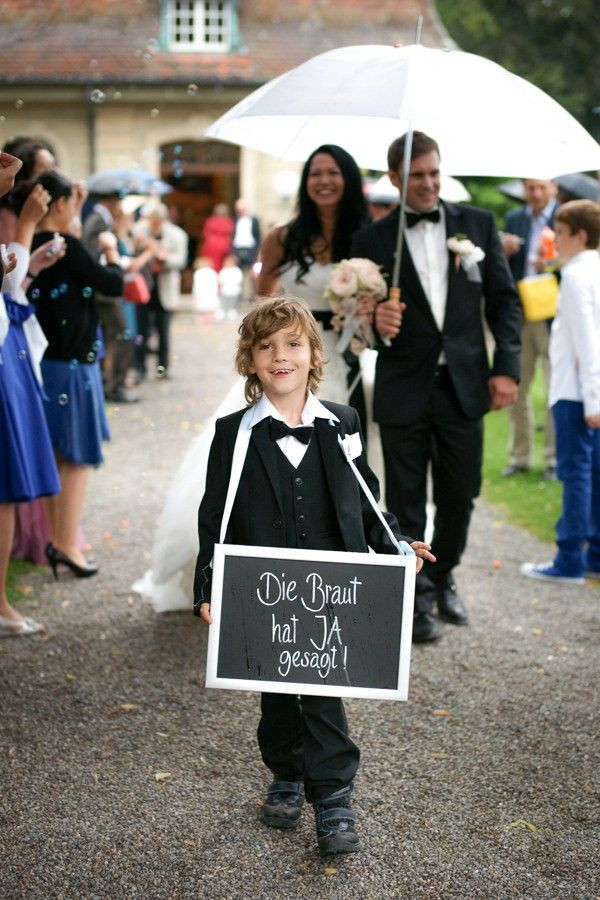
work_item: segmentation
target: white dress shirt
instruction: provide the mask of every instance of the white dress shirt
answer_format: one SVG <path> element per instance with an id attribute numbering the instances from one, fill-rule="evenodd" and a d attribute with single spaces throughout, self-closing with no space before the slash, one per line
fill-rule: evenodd
<path id="1" fill-rule="evenodd" d="M 338 418 L 323 405 L 310 391 L 301 414 L 302 426 L 314 425 L 315 418 L 323 418 L 328 419 L 332 422 L 339 422 Z M 293 436 L 289 435 L 275 441 L 290 463 L 297 468 L 308 448 L 308 444 L 303 443 Z M 255 406 L 253 415 L 250 422 L 251 428 L 267 417 L 271 417 L 279 420 L 291 427 L 280 412 L 274 407 L 264 393 L 261 398 Z"/>
<path id="2" fill-rule="evenodd" d="M 436 223 L 429 220 L 423 219 L 411 228 L 405 229 L 405 239 L 426 296 L 430 304 L 435 321 L 441 332 L 444 322 L 448 285 L 448 254 L 446 233 L 445 214 L 443 207 L 439 205 L 440 221 Z M 414 212 L 408 206 L 407 211 Z"/>
<path id="3" fill-rule="evenodd" d="M 577 254 L 562 267 L 557 314 L 552 325 L 549 351 L 551 370 L 548 404 L 552 407 L 558 400 L 569 400 L 583 402 L 585 416 L 600 414 L 600 255 L 597 250 L 588 249 Z"/>

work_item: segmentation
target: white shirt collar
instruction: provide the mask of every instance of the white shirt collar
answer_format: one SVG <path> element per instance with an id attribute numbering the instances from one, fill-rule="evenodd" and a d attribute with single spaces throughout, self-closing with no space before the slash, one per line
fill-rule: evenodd
<path id="1" fill-rule="evenodd" d="M 556 205 L 556 201 L 553 197 L 544 208 L 538 213 L 534 213 L 532 208 L 530 204 L 526 204 L 526 211 L 529 216 L 534 219 L 542 218 L 544 221 L 548 222 L 552 215 L 554 209 Z"/>
<path id="2" fill-rule="evenodd" d="M 309 391 L 306 402 L 301 414 L 302 425 L 313 425 L 316 418 L 325 418 L 339 423 L 339 418 L 329 410 Z M 283 415 L 275 408 L 264 393 L 254 408 L 253 414 L 250 423 L 251 428 L 267 417 L 271 417 L 285 422 Z"/>

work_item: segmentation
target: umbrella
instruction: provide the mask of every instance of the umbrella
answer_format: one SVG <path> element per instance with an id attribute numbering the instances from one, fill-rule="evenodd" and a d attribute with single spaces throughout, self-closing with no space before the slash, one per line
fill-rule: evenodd
<path id="1" fill-rule="evenodd" d="M 174 189 L 165 182 L 160 180 L 152 173 L 141 168 L 123 168 L 108 170 L 90 175 L 87 184 L 90 194 L 105 195 L 118 194 L 124 196 L 131 194 L 154 195 L 165 195 Z"/>
<path id="2" fill-rule="evenodd" d="M 399 191 L 391 182 L 387 174 L 383 176 L 366 187 L 365 192 L 368 201 L 374 203 L 395 204 L 399 202 Z M 470 201 L 470 194 L 462 183 L 453 177 L 442 174 L 441 181 L 440 196 L 446 201 L 457 203 Z"/>
<path id="3" fill-rule="evenodd" d="M 398 48 L 376 45 L 345 47 L 323 53 L 267 83 L 234 106 L 203 133 L 207 137 L 232 142 L 290 160 L 305 160 L 321 143 L 335 143 L 350 151 L 360 166 L 382 171 L 386 170 L 386 150 L 392 140 L 412 128 L 426 132 L 440 143 L 444 172 L 455 175 L 501 175 L 509 177 L 553 177 L 566 172 L 600 168 L 600 146 L 570 114 L 540 89 L 483 57 L 454 50 L 430 49 L 417 44 Z"/>
<path id="4" fill-rule="evenodd" d="M 558 177 L 556 180 L 559 188 L 566 193 L 577 199 L 586 199 L 598 202 L 600 193 L 600 185 L 597 179 L 582 173 L 571 173 Z M 519 201 L 524 202 L 524 194 L 522 182 L 519 180 L 512 180 L 498 185 L 498 190 L 506 196 Z"/>

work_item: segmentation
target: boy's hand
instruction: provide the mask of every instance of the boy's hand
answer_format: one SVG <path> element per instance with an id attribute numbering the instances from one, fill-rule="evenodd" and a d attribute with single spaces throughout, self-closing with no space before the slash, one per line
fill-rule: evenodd
<path id="1" fill-rule="evenodd" d="M 586 416 L 585 421 L 588 426 L 593 429 L 600 429 L 600 414 L 593 414 L 595 415 Z"/>
<path id="2" fill-rule="evenodd" d="M 417 557 L 416 573 L 419 573 L 423 565 L 423 560 L 426 559 L 430 562 L 435 563 L 437 558 L 431 553 L 431 545 L 420 541 L 415 541 L 411 543 L 411 547 L 414 551 Z"/>
<path id="3" fill-rule="evenodd" d="M 213 620 L 212 616 L 210 614 L 210 604 L 207 602 L 201 604 L 200 609 L 200 616 L 203 621 L 208 625 L 212 624 Z"/>

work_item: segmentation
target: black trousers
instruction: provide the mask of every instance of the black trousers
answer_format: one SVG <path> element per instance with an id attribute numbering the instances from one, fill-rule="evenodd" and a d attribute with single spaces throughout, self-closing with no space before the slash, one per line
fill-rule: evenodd
<path id="1" fill-rule="evenodd" d="M 292 781 L 304 780 L 305 794 L 309 802 L 316 802 L 351 784 L 358 768 L 360 753 L 358 748 L 348 737 L 347 723 L 343 703 L 341 698 L 263 693 L 261 697 L 261 717 L 258 729 L 258 741 L 264 763 L 279 778 Z"/>
<path id="2" fill-rule="evenodd" d="M 155 285 L 151 291 L 151 300 L 146 304 L 139 304 L 137 308 L 138 338 L 139 342 L 136 346 L 135 358 L 137 370 L 145 375 L 146 369 L 147 343 L 151 328 L 153 323 L 158 333 L 158 365 L 167 370 L 169 365 L 169 336 L 171 313 L 162 306 Z"/>
<path id="3" fill-rule="evenodd" d="M 403 532 L 423 541 L 426 523 L 427 472 L 430 463 L 433 485 L 433 500 L 436 508 L 431 551 L 438 557 L 435 565 L 426 564 L 422 573 L 417 579 L 415 612 L 428 612 L 433 600 L 430 580 L 443 582 L 459 562 L 465 547 L 474 499 L 480 492 L 483 448 L 483 419 L 469 420 L 461 410 L 446 367 L 442 366 L 438 371 L 430 397 L 422 414 L 414 421 L 401 427 L 390 427 L 380 424 L 380 429 L 385 468 L 387 509 L 396 515 Z"/>

